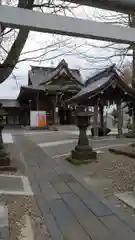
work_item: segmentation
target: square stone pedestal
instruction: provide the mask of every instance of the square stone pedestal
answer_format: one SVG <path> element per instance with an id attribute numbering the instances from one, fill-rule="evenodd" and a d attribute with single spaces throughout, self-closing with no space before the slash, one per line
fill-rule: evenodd
<path id="1" fill-rule="evenodd" d="M 95 151 L 94 152 L 90 146 L 87 146 L 87 149 L 84 145 L 84 149 L 81 145 L 81 148 L 76 147 L 75 150 L 72 151 L 70 156 L 67 157 L 67 161 L 71 162 L 72 164 L 77 165 L 87 164 L 92 162 L 96 160 L 97 156 L 97 153 Z"/>
<path id="2" fill-rule="evenodd" d="M 5 149 L 3 144 L 0 144 L 0 166 L 9 166 L 10 164 L 10 159 L 8 155 L 7 150 Z"/>

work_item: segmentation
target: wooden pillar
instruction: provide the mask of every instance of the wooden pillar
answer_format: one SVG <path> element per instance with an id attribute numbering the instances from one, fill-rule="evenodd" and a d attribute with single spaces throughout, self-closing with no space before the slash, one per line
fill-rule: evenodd
<path id="1" fill-rule="evenodd" d="M 94 137 L 98 137 L 98 103 L 97 100 L 94 106 Z"/>
<path id="2" fill-rule="evenodd" d="M 57 118 L 56 107 L 57 105 L 55 100 L 54 102 L 54 106 L 53 109 L 54 107 L 53 119 L 53 123 L 56 124 L 57 124 Z"/>
<path id="3" fill-rule="evenodd" d="M 103 137 L 105 135 L 105 131 L 104 120 L 104 106 L 102 105 L 99 106 L 100 118 L 100 126 L 102 131 L 103 129 Z"/>
<path id="4" fill-rule="evenodd" d="M 37 90 L 36 99 L 36 111 L 39 111 L 39 92 Z"/>
<path id="5" fill-rule="evenodd" d="M 122 118 L 121 104 L 121 100 L 119 100 L 121 99 L 117 100 L 117 108 L 118 122 L 118 137 L 121 137 L 122 135 L 122 121 L 123 123 Z"/>
<path id="6" fill-rule="evenodd" d="M 53 102 L 53 123 L 56 124 L 57 124 L 57 114 L 56 110 L 57 104 L 58 96 L 56 93 L 55 98 Z"/>

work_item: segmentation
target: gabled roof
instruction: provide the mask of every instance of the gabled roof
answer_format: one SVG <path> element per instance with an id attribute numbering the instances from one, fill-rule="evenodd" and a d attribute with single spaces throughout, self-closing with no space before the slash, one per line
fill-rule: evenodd
<path id="1" fill-rule="evenodd" d="M 87 101 L 93 98 L 98 97 L 98 95 L 102 93 L 110 87 L 115 88 L 117 87 L 122 90 L 123 93 L 130 98 L 135 100 L 135 90 L 127 85 L 124 81 L 123 82 L 122 76 L 119 75 L 117 70 L 116 70 L 113 65 L 110 69 L 105 75 L 100 73 L 99 72 L 99 76 L 96 75 L 95 79 L 97 80 L 95 81 L 91 81 L 91 84 L 89 84 L 83 88 L 82 89 L 79 93 L 72 97 L 68 102 L 82 102 Z M 114 95 L 114 99 L 115 101 L 115 97 Z"/>
<path id="2" fill-rule="evenodd" d="M 70 69 L 68 68 L 68 64 L 64 61 L 66 60 L 62 60 L 58 65 L 56 68 L 44 67 L 36 67 L 32 66 L 32 68 L 28 73 L 29 82 L 28 85 L 32 85 L 33 87 L 44 84 L 48 83 L 50 81 L 58 75 L 59 75 L 62 70 L 64 70 L 68 76 L 69 76 L 76 81 L 77 81 L 78 84 L 82 86 L 84 85 L 83 82 L 81 75 L 79 70 L 75 69 Z"/>
<path id="3" fill-rule="evenodd" d="M 112 72 L 115 67 L 115 64 L 112 65 L 107 68 L 106 68 L 103 70 L 95 74 L 93 74 L 95 75 L 89 78 L 85 81 L 85 86 L 86 86 L 100 79 L 100 78 L 108 76 L 109 73 Z"/>

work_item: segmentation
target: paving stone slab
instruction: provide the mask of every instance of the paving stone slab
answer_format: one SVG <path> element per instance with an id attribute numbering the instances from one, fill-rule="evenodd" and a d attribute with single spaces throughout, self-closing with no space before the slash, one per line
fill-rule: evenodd
<path id="1" fill-rule="evenodd" d="M 70 194 L 65 194 L 61 197 L 63 197 L 63 199 L 69 207 L 73 212 L 80 223 L 84 228 L 92 239 L 93 240 L 109 240 L 114 239 L 115 236 L 112 233 L 112 232 L 107 229 L 104 225 L 86 206 L 75 194 L 68 193 Z"/>
<path id="2" fill-rule="evenodd" d="M 59 199 L 61 200 L 54 200 L 50 202 L 50 205 L 51 211 L 53 215 L 56 220 L 56 222 L 61 230 L 65 238 L 69 240 L 76 240 L 74 239 L 81 240 L 86 240 L 90 239 L 88 235 L 79 223 L 75 218 L 72 213 L 66 205 L 63 200 Z"/>
<path id="3" fill-rule="evenodd" d="M 0 203 L 0 225 L 1 229 L 3 227 L 8 227 L 8 208 L 4 203 Z"/>
<path id="4" fill-rule="evenodd" d="M 44 222 L 46 226 L 50 236 L 50 239 L 55 240 L 63 240 L 65 239 L 57 225 L 55 220 L 52 215 L 50 211 L 49 202 L 48 200 L 45 200 L 44 196 L 40 188 L 40 187 L 36 181 L 32 181 L 32 188 L 34 192 L 37 204 L 41 212 L 41 214 L 43 217 Z"/>
<path id="5" fill-rule="evenodd" d="M 50 212 L 49 201 L 44 200 L 44 199 L 41 195 L 39 196 L 36 195 L 37 204 L 38 204 L 40 210 L 43 217 L 43 219 L 49 233 L 50 237 L 51 240 L 65 240 L 65 239 L 57 224 L 55 219 L 52 215 L 51 210 Z"/>
<path id="6" fill-rule="evenodd" d="M 85 188 L 80 185 L 72 175 L 68 173 L 63 169 L 59 166 L 59 171 L 53 171 L 58 167 L 53 159 L 53 162 L 42 150 L 29 140 L 23 137 L 19 137 L 19 141 L 21 151 L 23 151 L 24 159 L 28 167 L 28 171 L 33 190 L 39 207 L 42 213 L 44 221 L 50 234 L 50 238 L 56 240 L 62 240 L 66 239 L 71 240 L 89 240 L 87 239 L 96 240 L 114 240 L 119 239 L 123 236 L 119 230 L 112 226 L 115 219 L 107 221 L 106 219 L 110 217 L 118 217 L 113 214 L 111 209 L 100 199 L 92 192 Z M 48 180 L 52 185 L 53 189 L 49 187 L 49 193 L 51 197 L 51 191 L 53 192 L 52 196 L 55 196 L 54 191 L 64 199 L 45 198 L 47 191 L 44 187 Z M 130 228 L 129 233 L 130 238 L 123 238 L 132 240 L 132 233 Z M 121 224 L 121 219 L 117 218 L 120 222 L 121 230 L 126 224 L 123 227 L 123 221 Z M 70 188 L 71 192 L 67 192 L 66 189 L 65 184 Z M 58 181 L 55 182 L 56 178 Z"/>
<path id="7" fill-rule="evenodd" d="M 50 234 L 50 239 L 53 240 L 65 240 L 65 238 L 59 228 L 55 220 L 51 214 L 46 214 L 45 219 L 44 217 L 45 221 L 45 222 L 47 226 L 48 230 Z"/>
<path id="8" fill-rule="evenodd" d="M 135 232 L 132 231 L 124 222 L 120 220 L 117 216 L 113 215 L 114 216 L 106 216 L 99 219 L 109 228 L 111 232 L 112 231 L 117 236 L 123 240 L 128 240 L 126 239 L 134 240 L 135 238 Z"/>
<path id="9" fill-rule="evenodd" d="M 58 193 L 60 194 L 64 193 L 68 193 L 72 191 L 65 182 L 64 183 L 58 174 L 57 177 L 51 180 L 50 181 L 53 186 Z"/>
<path id="10" fill-rule="evenodd" d="M 110 209 L 95 196 L 92 192 L 88 191 L 82 187 L 79 183 L 75 182 L 77 183 L 71 183 L 70 186 L 73 191 L 78 195 L 87 206 L 95 215 L 99 217 L 104 216 L 112 215 L 112 213 Z"/>
<path id="11" fill-rule="evenodd" d="M 10 191 L 23 191 L 24 189 L 22 181 L 22 179 L 18 177 L 19 178 L 14 177 L 2 176 L 0 176 L 0 192 L 1 190 Z"/>
<path id="12" fill-rule="evenodd" d="M 115 206 L 113 205 L 115 204 L 110 203 L 107 199 L 103 199 L 103 203 L 105 203 L 108 208 L 123 222 L 133 231 L 135 232 L 135 221 L 133 217 L 129 215 L 128 215 L 123 211 L 119 208 Z"/>
<path id="13" fill-rule="evenodd" d="M 8 218 L 8 208 L 3 201 L 2 203 L 1 201 L 0 206 L 0 240 L 8 240 L 9 238 Z"/>
<path id="14" fill-rule="evenodd" d="M 50 183 L 46 184 L 43 184 L 45 185 L 40 184 L 40 188 L 42 192 L 44 199 L 50 200 L 55 199 L 57 199 L 62 198 L 60 196 L 52 185 L 53 184 L 48 184 Z"/>
<path id="15" fill-rule="evenodd" d="M 71 191 L 71 189 L 63 182 L 58 182 L 60 183 L 56 182 L 58 183 L 53 183 L 53 186 L 55 189 L 59 194 L 70 193 Z"/>
<path id="16" fill-rule="evenodd" d="M 8 227 L 0 227 L 0 240 L 8 240 L 9 238 L 9 231 Z"/>
<path id="17" fill-rule="evenodd" d="M 36 180 L 42 184 L 44 185 L 45 184 L 49 182 L 55 182 L 55 178 L 56 180 L 58 175 L 57 174 L 57 173 L 54 172 L 53 169 L 48 169 L 48 171 L 43 169 L 41 171 L 37 166 L 36 170 L 35 174 L 34 172 Z"/>
<path id="18" fill-rule="evenodd" d="M 65 182 L 69 183 L 73 183 L 76 182 L 76 179 L 70 174 L 66 172 L 64 173 L 59 174 L 60 178 Z"/>
<path id="19" fill-rule="evenodd" d="M 115 206 L 115 202 L 112 203 L 106 199 L 105 199 L 103 194 L 99 193 L 99 191 L 95 190 L 96 189 L 86 183 L 83 178 L 77 175 L 75 175 L 77 181 L 79 181 L 83 187 L 84 188 L 89 191 L 92 191 L 97 198 L 102 202 L 111 210 L 114 215 L 115 215 L 127 225 L 134 231 L 135 231 L 135 221 L 133 217 L 128 215 L 123 211 L 119 208 Z"/>

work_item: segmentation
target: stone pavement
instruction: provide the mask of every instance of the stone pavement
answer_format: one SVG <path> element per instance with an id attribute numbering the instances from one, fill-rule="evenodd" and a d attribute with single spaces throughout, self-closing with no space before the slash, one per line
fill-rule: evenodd
<path id="1" fill-rule="evenodd" d="M 4 202 L 0 202 L 0 240 L 7 240 L 9 237 L 9 231 L 8 226 L 9 228 L 8 223 L 8 209 L 5 203 Z"/>
<path id="2" fill-rule="evenodd" d="M 87 239 L 96 240 L 115 240 L 113 239 L 131 240 L 135 240 L 135 224 L 124 215 L 126 214 L 118 212 L 116 208 L 112 206 L 91 189 L 81 178 L 74 173 L 74 168 L 69 164 L 60 166 L 51 158 L 35 143 L 23 135 L 16 135 L 15 140 L 17 148 L 21 153 L 22 161 L 25 161 L 27 168 L 27 173 L 37 202 L 50 235 L 50 239 L 57 240 L 62 240 L 66 239 L 71 240 L 89 240 Z"/>

